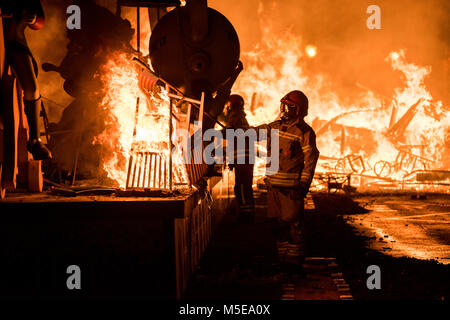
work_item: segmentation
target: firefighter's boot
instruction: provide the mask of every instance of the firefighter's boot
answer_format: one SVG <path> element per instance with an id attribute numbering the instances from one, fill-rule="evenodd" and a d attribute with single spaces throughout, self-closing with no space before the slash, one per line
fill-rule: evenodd
<path id="1" fill-rule="evenodd" d="M 238 220 L 240 223 L 249 224 L 254 224 L 255 214 L 253 206 L 249 205 L 240 205 L 238 211 Z"/>
<path id="2" fill-rule="evenodd" d="M 289 242 L 287 251 L 285 261 L 290 264 L 301 265 L 304 261 L 305 254 L 304 249 L 304 241 L 302 232 L 300 226 L 298 222 L 290 222 L 289 238 Z"/>
<path id="3" fill-rule="evenodd" d="M 27 146 L 28 151 L 33 155 L 33 160 L 44 160 L 51 159 L 52 157 L 50 150 L 44 145 L 40 139 L 39 123 L 39 119 L 41 110 L 41 97 L 35 100 L 23 100 L 25 108 L 25 113 L 27 118 L 29 129 L 29 140 Z"/>

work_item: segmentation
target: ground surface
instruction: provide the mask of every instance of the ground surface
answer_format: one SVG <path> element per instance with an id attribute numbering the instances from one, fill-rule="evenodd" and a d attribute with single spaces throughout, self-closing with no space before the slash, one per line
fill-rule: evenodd
<path id="1" fill-rule="evenodd" d="M 450 264 L 450 197 L 428 195 L 425 199 L 412 198 L 406 194 L 405 196 L 387 196 L 379 198 L 373 197 L 365 197 L 357 198 L 356 201 L 370 211 L 365 214 L 360 214 L 353 217 L 347 216 L 347 221 L 358 229 L 359 233 L 370 237 L 370 247 L 396 257 L 408 256 L 426 260 L 434 259 L 443 264 Z"/>
<path id="2" fill-rule="evenodd" d="M 286 269 L 280 262 L 279 250 L 270 223 L 265 220 L 265 196 L 257 193 L 257 216 L 254 224 L 246 225 L 238 223 L 234 214 L 228 214 L 216 231 L 185 296 L 192 299 L 297 299 L 341 299 L 351 297 L 357 300 L 392 299 L 450 299 L 449 231 L 449 212 L 450 196 L 427 195 L 427 199 L 411 199 L 411 194 L 391 195 L 370 195 L 349 197 L 343 194 L 313 194 L 314 204 L 306 213 L 306 254 L 308 258 L 302 268 Z M 381 271 L 381 290 L 371 290 L 367 288 L 366 281 L 369 276 L 366 271 L 369 265 L 378 265 Z"/>

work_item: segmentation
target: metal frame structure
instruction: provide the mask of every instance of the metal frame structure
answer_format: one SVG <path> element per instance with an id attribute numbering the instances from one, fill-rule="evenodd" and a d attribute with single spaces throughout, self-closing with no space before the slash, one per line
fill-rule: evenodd
<path id="1" fill-rule="evenodd" d="M 133 132 L 133 140 L 129 158 L 126 185 L 127 190 L 136 188 L 161 189 L 165 189 L 172 190 L 174 184 L 173 180 L 174 176 L 173 163 L 173 149 L 174 145 L 172 140 L 173 132 L 173 119 L 180 121 L 173 115 L 174 102 L 177 107 L 183 102 L 189 102 L 185 126 L 188 133 L 190 133 L 192 118 L 192 107 L 199 109 L 199 126 L 189 138 L 191 141 L 190 145 L 194 147 L 189 150 L 184 150 L 184 155 L 190 155 L 191 162 L 189 158 L 185 158 L 185 164 L 190 186 L 196 183 L 207 172 L 207 166 L 203 161 L 203 143 L 195 143 L 194 140 L 199 138 L 202 142 L 203 130 L 203 124 L 205 97 L 205 93 L 203 91 L 199 100 L 186 97 L 165 81 L 165 85 L 170 100 L 169 109 L 169 134 L 168 138 L 169 154 L 169 159 L 164 159 L 160 153 L 145 151 L 135 151 L 134 147 L 137 130 L 139 107 L 139 96 L 137 99 L 135 117 L 135 122 Z M 171 91 L 177 92 L 177 94 L 171 93 Z"/>

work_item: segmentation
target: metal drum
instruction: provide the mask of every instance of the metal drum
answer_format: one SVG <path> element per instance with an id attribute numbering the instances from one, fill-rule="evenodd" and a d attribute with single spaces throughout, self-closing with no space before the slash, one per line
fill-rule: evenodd
<path id="1" fill-rule="evenodd" d="M 207 7 L 206 1 L 189 1 L 186 6 L 176 8 L 165 15 L 157 24 L 151 35 L 149 52 L 152 65 L 157 75 L 170 83 L 186 95 L 195 98 L 199 98 L 202 91 L 208 94 L 215 92 L 219 86 L 229 78 L 239 59 L 240 47 L 238 36 L 233 26 L 222 14 L 215 10 Z"/>

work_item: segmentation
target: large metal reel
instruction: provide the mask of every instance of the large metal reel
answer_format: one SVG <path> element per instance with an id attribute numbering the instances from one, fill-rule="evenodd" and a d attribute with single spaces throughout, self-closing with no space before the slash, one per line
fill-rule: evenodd
<path id="1" fill-rule="evenodd" d="M 239 39 L 233 26 L 222 14 L 211 8 L 207 8 L 207 36 L 200 41 L 194 41 L 191 33 L 192 27 L 189 12 L 185 7 L 178 7 L 165 15 L 157 24 L 151 35 L 149 49 L 152 66 L 157 74 L 188 96 L 199 98 L 202 91 L 209 93 L 216 91 L 218 87 L 228 79 L 236 66 L 239 59 L 240 51 Z"/>

